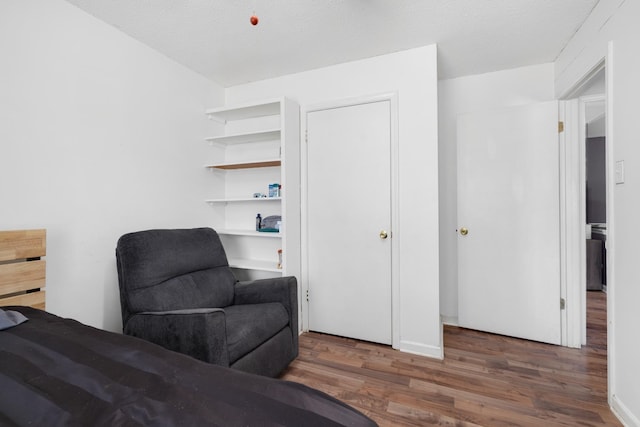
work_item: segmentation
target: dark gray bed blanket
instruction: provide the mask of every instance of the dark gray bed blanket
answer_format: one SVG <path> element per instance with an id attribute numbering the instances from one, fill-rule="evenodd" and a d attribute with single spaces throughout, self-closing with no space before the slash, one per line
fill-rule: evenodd
<path id="1" fill-rule="evenodd" d="M 99 330 L 69 319 L 64 319 L 29 307 L 5 307 L 23 313 L 30 321 L 0 332 L 0 425 L 63 426 L 226 426 L 376 426 L 373 421 L 330 396 L 300 384 L 248 374 L 198 361 L 139 339 Z"/>

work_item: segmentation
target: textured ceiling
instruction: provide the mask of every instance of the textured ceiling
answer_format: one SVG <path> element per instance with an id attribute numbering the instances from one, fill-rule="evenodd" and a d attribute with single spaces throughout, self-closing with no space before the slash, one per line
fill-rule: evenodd
<path id="1" fill-rule="evenodd" d="M 584 21 L 599 0 L 66 0 L 71 3 L 223 86 L 229 86 L 389 53 L 430 44 L 437 43 L 439 78 L 444 79 L 554 61 L 563 48 Z M 248 20 L 254 12 L 260 19 L 258 26 L 252 26 Z"/>

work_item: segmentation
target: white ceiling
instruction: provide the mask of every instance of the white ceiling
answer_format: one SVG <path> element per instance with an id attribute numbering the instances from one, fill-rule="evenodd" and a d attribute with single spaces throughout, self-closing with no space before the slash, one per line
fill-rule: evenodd
<path id="1" fill-rule="evenodd" d="M 71 3 L 223 86 L 229 86 L 293 73 L 431 44 L 438 43 L 438 78 L 444 79 L 554 61 L 568 41 L 586 19 L 599 0 L 66 0 Z M 254 12 L 260 19 L 258 26 L 252 26 L 248 20 Z"/>

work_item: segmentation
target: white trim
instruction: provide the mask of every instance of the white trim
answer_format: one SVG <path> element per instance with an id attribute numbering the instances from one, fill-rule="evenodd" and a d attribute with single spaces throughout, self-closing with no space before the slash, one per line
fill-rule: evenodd
<path id="1" fill-rule="evenodd" d="M 400 341 L 399 346 L 399 350 L 403 352 L 439 359 L 443 359 L 443 346 L 437 346 L 427 345 L 411 341 Z"/>
<path id="2" fill-rule="evenodd" d="M 608 41 L 605 73 L 606 85 L 606 141 L 607 205 L 607 243 L 606 259 L 607 267 L 607 362 L 608 384 L 608 399 L 611 407 L 615 401 L 616 385 L 615 379 L 616 375 L 615 355 L 616 351 L 615 329 L 614 327 L 616 318 L 615 307 L 615 218 L 615 205 L 614 201 L 615 179 L 615 169 L 614 146 L 615 142 L 613 105 L 615 101 L 613 95 L 614 82 L 613 77 L 613 65 L 614 45 L 613 41 Z"/>
<path id="3" fill-rule="evenodd" d="M 458 320 L 458 316 L 447 316 L 441 315 L 441 324 L 444 325 L 455 326 L 459 326 Z"/>
<path id="4" fill-rule="evenodd" d="M 301 230 L 302 246 L 301 252 L 303 285 L 302 290 L 304 296 L 309 289 L 308 264 L 308 176 L 307 125 L 307 115 L 312 112 L 317 111 L 385 101 L 390 101 L 390 137 L 391 151 L 390 156 L 391 178 L 391 251 L 392 339 L 392 348 L 401 349 L 400 334 L 400 306 L 399 243 L 400 239 L 399 202 L 398 198 L 399 190 L 399 175 L 398 96 L 397 91 L 374 95 L 357 97 L 324 102 L 305 107 L 301 116 L 302 143 L 301 152 L 301 202 L 302 224 Z M 309 331 L 309 311 L 307 298 L 302 298 L 302 326 L 304 331 Z M 421 354 L 422 350 L 418 349 L 415 354 Z M 433 350 L 428 350 L 428 354 L 432 354 Z"/>
<path id="5" fill-rule="evenodd" d="M 624 405 L 618 398 L 615 394 L 611 396 L 611 403 L 610 401 L 612 411 L 625 427 L 640 427 L 640 419 L 633 414 L 631 410 Z"/>
<path id="6" fill-rule="evenodd" d="M 566 183 L 568 174 L 567 167 L 566 151 L 567 142 L 565 136 L 568 129 L 574 125 L 565 118 L 565 102 L 558 101 L 558 120 L 565 123 L 565 132 L 558 132 L 558 178 L 560 226 L 560 298 L 567 299 L 567 271 L 568 267 L 567 256 L 567 231 L 569 220 L 566 207 L 567 203 L 567 187 Z M 560 310 L 560 345 L 567 346 L 567 325 L 566 306 L 564 310 Z"/>
<path id="7" fill-rule="evenodd" d="M 567 230 L 569 228 L 570 219 L 567 214 L 567 187 L 566 182 L 569 171 L 566 156 L 566 147 L 568 142 L 565 136 L 569 128 L 572 127 L 572 122 L 566 119 L 565 114 L 566 102 L 558 101 L 558 120 L 565 122 L 565 132 L 560 132 L 558 136 L 558 144 L 559 192 L 559 229 L 560 233 L 559 240 L 560 246 L 559 250 L 560 260 L 560 297 L 571 305 L 567 298 L 567 272 L 568 268 L 567 253 Z M 567 318 L 566 314 L 568 310 L 565 305 L 565 310 L 560 310 L 560 344 L 567 347 Z"/>
<path id="8" fill-rule="evenodd" d="M 567 207 L 567 216 L 562 220 L 566 233 L 562 234 L 567 240 L 566 252 L 567 256 L 565 260 L 574 264 L 563 264 L 567 274 L 562 278 L 566 280 L 567 306 L 566 318 L 567 334 L 567 346 L 576 347 L 586 343 L 586 199 L 585 143 L 586 139 L 584 105 L 582 100 L 588 101 L 590 97 L 581 97 L 577 109 L 577 118 L 574 110 L 572 117 L 566 120 L 565 130 L 571 134 L 566 136 L 566 144 L 574 149 L 569 150 L 564 173 L 568 175 L 561 178 L 569 187 L 562 202 Z M 574 101 L 580 92 L 595 75 L 606 68 L 605 59 L 601 59 L 580 79 L 559 98 Z M 570 177 L 578 178 L 578 182 L 571 183 Z M 579 258 L 575 259 L 576 253 Z"/>
<path id="9" fill-rule="evenodd" d="M 308 229 L 307 225 L 308 221 L 307 211 L 308 203 L 308 174 L 307 125 L 307 112 L 301 105 L 300 124 L 301 140 L 300 149 L 300 184 L 301 222 L 300 226 L 301 234 L 301 271 L 300 273 L 302 281 L 300 288 L 301 292 L 300 299 L 300 313 L 301 311 L 300 321 L 303 332 L 309 332 L 309 307 L 307 295 L 309 291 L 308 262 Z"/>
<path id="10" fill-rule="evenodd" d="M 562 99 L 569 99 L 576 98 L 585 86 L 595 75 L 601 71 L 606 68 L 606 63 L 607 61 L 602 57 L 591 69 L 586 72 L 584 76 L 580 79 L 559 98 Z"/>
<path id="11" fill-rule="evenodd" d="M 580 276 L 579 281 L 580 293 L 580 340 L 582 345 L 587 345 L 587 323 L 586 272 L 587 267 L 586 262 L 586 163 L 586 105 L 585 105 L 584 97 L 579 99 L 579 138 L 578 145 L 580 152 L 578 161 L 580 182 L 579 195 L 579 221 L 582 226 L 582 230 L 579 236 L 580 242 Z"/>
<path id="12" fill-rule="evenodd" d="M 581 248 L 586 245 L 580 238 L 584 239 L 585 227 L 581 221 L 580 196 L 580 155 L 579 126 L 580 128 L 578 100 L 560 101 L 559 106 L 560 117 L 565 123 L 564 132 L 560 133 L 559 141 L 560 145 L 559 157 L 560 161 L 560 202 L 561 278 L 561 296 L 566 302 L 566 308 L 561 314 L 562 345 L 577 348 L 581 347 L 581 326 L 580 322 L 581 304 L 580 286 L 581 270 Z"/>
<path id="13" fill-rule="evenodd" d="M 391 278 L 392 282 L 391 286 L 392 300 L 392 347 L 397 349 L 400 348 L 400 272 L 400 248 L 399 244 L 401 235 L 400 228 L 399 192 L 400 194 L 399 179 L 400 168 L 399 163 L 399 117 L 398 94 L 395 92 L 386 95 L 390 101 L 391 139 L 391 152 L 390 156 L 391 168 L 391 221 L 392 225 L 391 254 Z"/>
<path id="14" fill-rule="evenodd" d="M 616 347 L 615 330 L 614 326 L 616 317 L 615 306 L 615 205 L 614 193 L 615 189 L 615 169 L 614 146 L 615 142 L 614 125 L 614 103 L 613 90 L 614 86 L 613 71 L 614 41 L 608 41 L 606 57 L 602 59 L 593 67 L 567 91 L 562 98 L 566 99 L 577 94 L 588 80 L 604 68 L 606 82 L 605 86 L 606 116 L 606 169 L 607 193 L 606 197 L 607 235 L 607 249 L 606 253 L 607 273 L 607 354 L 608 402 L 615 415 L 626 425 L 640 426 L 637 419 L 616 396 L 616 368 L 615 359 Z M 586 276 L 585 279 L 585 290 L 586 295 Z M 585 315 L 585 329 L 586 327 L 586 313 Z"/>

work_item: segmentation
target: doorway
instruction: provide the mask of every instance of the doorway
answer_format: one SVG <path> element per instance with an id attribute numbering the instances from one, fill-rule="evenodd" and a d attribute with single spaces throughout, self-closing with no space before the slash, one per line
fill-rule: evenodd
<path id="1" fill-rule="evenodd" d="M 507 108 L 501 111 L 464 115 L 458 118 L 458 225 L 459 325 L 471 328 L 574 347 L 586 344 L 586 276 L 587 270 L 586 247 L 588 242 L 598 256 L 589 262 L 589 267 L 600 272 L 595 280 L 598 290 L 606 281 L 606 251 L 601 236 L 606 235 L 606 201 L 604 115 L 604 67 L 567 100 L 559 103 L 560 108 L 545 115 L 538 111 L 544 104 Z M 524 178 L 527 167 L 518 164 L 518 158 L 525 157 L 529 166 L 544 153 L 551 157 L 557 136 L 535 134 L 543 128 L 551 129 L 558 117 L 565 126 L 558 127 L 560 151 L 558 161 L 547 156 L 528 179 Z M 553 165 L 560 163 L 560 195 L 552 185 L 536 193 L 542 182 L 557 175 Z M 550 261 L 560 259 L 560 275 L 549 265 L 545 279 L 537 280 L 546 255 Z M 587 184 L 585 147 L 588 141 L 594 146 L 589 158 L 592 176 Z M 587 209 L 586 200 L 588 186 L 591 206 L 589 213 L 591 226 L 594 231 L 586 242 Z M 546 147 L 552 151 L 529 152 L 531 146 L 540 147 L 540 141 L 547 141 Z M 525 129 L 526 136 L 535 135 L 535 140 L 521 146 L 516 145 L 525 138 L 520 132 Z M 517 266 L 510 271 L 501 264 L 500 268 L 495 267 L 495 258 L 509 261 L 506 266 Z M 530 206 L 525 205 L 534 194 L 540 194 L 540 198 Z M 551 209 L 547 216 L 541 216 L 541 206 Z M 500 136 L 507 131 L 506 143 L 500 145 Z M 526 260 L 520 260 L 513 254 L 526 253 Z M 595 139 L 587 141 L 587 127 Z M 547 245 L 534 239 L 544 235 Z M 560 231 L 553 228 L 559 215 Z M 533 313 L 523 316 L 526 308 L 533 308 Z M 507 154 L 507 163 L 497 162 Z M 507 153 L 516 146 L 517 155 Z M 540 288 L 539 283 L 549 284 L 549 288 Z M 519 193 L 528 194 L 529 198 L 518 197 Z M 536 186 L 524 187 L 523 183 L 532 183 Z M 519 118 L 519 109 L 524 112 L 524 118 Z M 514 200 L 510 205 L 504 205 L 505 200 Z M 525 248 L 526 251 L 511 251 L 515 248 Z M 485 254 L 502 254 L 493 258 Z M 523 323 L 522 318 L 536 321 Z M 560 254 L 553 252 L 559 245 Z M 558 208 L 556 200 L 563 200 Z M 536 230 L 533 234 L 522 230 Z M 560 278 L 559 289 L 555 277 Z M 542 319 L 534 317 L 541 312 Z M 511 126 L 515 131 L 508 135 Z M 532 273 L 531 266 L 538 266 Z"/>
<path id="2" fill-rule="evenodd" d="M 609 59 L 610 50 L 607 57 L 603 58 L 580 80 L 561 97 L 567 107 L 565 113 L 565 132 L 566 160 L 562 175 L 566 185 L 565 197 L 566 215 L 564 222 L 568 231 L 566 236 L 567 260 L 566 278 L 569 301 L 580 301 L 571 312 L 568 323 L 580 326 L 571 329 L 569 334 L 570 346 L 577 347 L 587 345 L 588 306 L 594 299 L 606 301 L 607 283 L 612 276 L 611 271 L 607 271 L 607 265 L 611 265 L 612 254 L 605 249 L 611 242 L 613 225 L 611 219 L 611 191 L 614 184 L 611 159 L 612 147 L 606 131 L 611 119 L 607 96 L 610 87 L 607 79 L 611 77 L 606 70 L 606 63 Z M 607 301 L 600 313 L 607 318 L 607 312 L 613 310 Z M 601 298 L 592 294 L 587 298 L 589 292 L 601 292 Z M 609 293 L 613 292 L 613 287 L 609 286 Z"/>
<path id="3" fill-rule="evenodd" d="M 608 232 L 607 211 L 607 154 L 605 76 L 604 64 L 589 78 L 575 95 L 579 103 L 580 121 L 579 144 L 582 153 L 580 157 L 581 166 L 580 171 L 581 192 L 580 196 L 581 222 L 584 228 L 584 250 L 581 254 L 581 273 L 580 288 L 582 305 L 581 310 L 581 340 L 583 345 L 587 344 L 587 326 L 591 320 L 587 318 L 588 292 L 606 292 L 607 278 L 607 236 Z"/>

